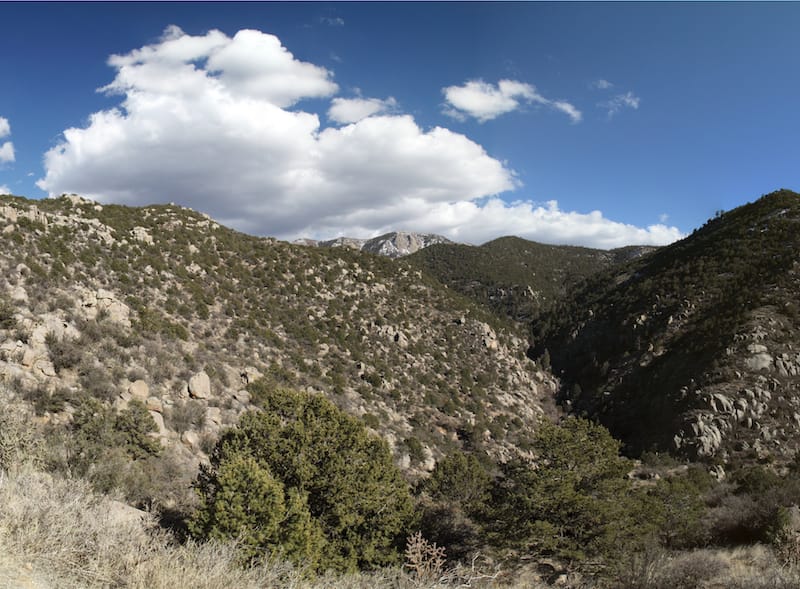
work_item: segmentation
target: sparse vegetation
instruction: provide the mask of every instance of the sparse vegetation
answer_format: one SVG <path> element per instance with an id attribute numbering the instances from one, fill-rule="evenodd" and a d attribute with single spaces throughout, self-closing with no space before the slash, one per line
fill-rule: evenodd
<path id="1" fill-rule="evenodd" d="M 800 487 L 796 484 L 797 354 L 797 285 L 797 195 L 779 193 L 708 222 L 692 239 L 624 263 L 640 250 L 606 253 L 532 245 L 509 237 L 478 249 L 486 259 L 473 269 L 462 255 L 430 252 L 439 269 L 343 250 L 317 250 L 236 234 L 193 212 L 170 205 L 136 209 L 57 198 L 45 201 L 11 232 L 0 233 L 0 267 L 0 366 L 6 387 L 0 394 L 0 586 L 5 564 L 29 563 L 55 586 L 181 586 L 410 587 L 502 586 L 693 587 L 712 581 L 731 587 L 797 587 Z M 103 493 L 153 511 L 109 532 L 98 515 L 115 505 Z M 726 442 L 703 454 L 689 433 L 712 425 Z M 562 409 L 594 418 L 560 418 L 550 364 L 560 375 Z M 536 318 L 530 362 L 526 334 L 511 319 Z M 0 196 L 20 212 L 34 211 L 30 200 Z M 770 357 L 752 371 L 743 363 L 759 353 Z M 538 289 L 529 279 L 534 271 L 545 281 Z M 551 315 L 547 307 L 570 289 Z M 624 439 L 622 447 L 599 422 Z"/>
<path id="2" fill-rule="evenodd" d="M 16 327 L 16 320 L 14 316 L 14 309 L 10 302 L 3 297 L 0 297 L 0 329 L 11 330 Z"/>
<path id="3" fill-rule="evenodd" d="M 551 311 L 532 324 L 535 357 L 549 350 L 555 371 L 563 374 L 561 401 L 577 413 L 599 420 L 624 442 L 627 453 L 634 456 L 651 450 L 668 451 L 679 450 L 685 458 L 715 461 L 726 467 L 755 462 L 754 445 L 765 448 L 759 452 L 786 463 L 800 449 L 794 435 L 772 436 L 796 408 L 796 375 L 769 363 L 774 354 L 784 354 L 793 366 L 797 355 L 791 344 L 800 333 L 800 326 L 785 303 L 796 301 L 799 292 L 797 254 L 800 245 L 800 196 L 784 189 L 714 218 L 688 238 L 648 255 L 594 274 L 578 285 Z M 766 409 L 738 418 L 736 411 L 714 410 L 710 405 L 715 393 L 733 402 L 748 403 L 746 390 L 764 390 L 766 377 L 774 378 Z M 752 345 L 771 349 L 763 369 L 748 368 Z"/>

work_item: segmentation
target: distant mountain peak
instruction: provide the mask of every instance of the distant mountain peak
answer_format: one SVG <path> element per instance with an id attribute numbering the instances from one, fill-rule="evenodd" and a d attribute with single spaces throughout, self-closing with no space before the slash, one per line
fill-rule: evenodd
<path id="1" fill-rule="evenodd" d="M 367 252 L 392 258 L 398 258 L 403 257 L 435 244 L 452 244 L 453 242 L 441 235 L 426 233 L 396 231 L 387 233 L 370 239 L 362 239 L 346 237 L 339 237 L 334 239 L 321 241 L 302 238 L 294 241 L 293 244 L 315 247 L 344 247 Z"/>

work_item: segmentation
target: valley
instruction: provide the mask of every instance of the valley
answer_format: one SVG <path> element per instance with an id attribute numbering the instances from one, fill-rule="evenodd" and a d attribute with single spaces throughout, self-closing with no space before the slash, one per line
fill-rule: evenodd
<path id="1" fill-rule="evenodd" d="M 791 558 L 799 527 L 791 515 L 800 497 L 795 477 L 800 447 L 800 307 L 800 196 L 784 189 L 716 217 L 681 241 L 660 248 L 637 246 L 608 250 L 546 245 L 507 236 L 477 247 L 453 243 L 437 236 L 400 233 L 362 241 L 288 243 L 234 232 L 206 216 L 172 204 L 137 208 L 99 204 L 75 195 L 37 201 L 0 196 L 0 378 L 5 419 L 1 467 L 13 474 L 34 455 L 36 468 L 89 485 L 91 493 L 116 493 L 135 507 L 147 509 L 178 537 L 218 541 L 251 529 L 215 500 L 224 493 L 241 493 L 237 477 L 250 477 L 290 515 L 295 536 L 248 536 L 251 548 L 280 547 L 293 563 L 344 572 L 397 564 L 405 538 L 420 530 L 417 549 L 445 548 L 450 567 L 464 567 L 477 552 L 489 556 L 484 583 L 510 583 L 514 575 L 531 583 L 597 583 L 619 588 L 624 571 L 611 567 L 653 542 L 661 548 L 663 578 L 700 547 L 769 544 L 769 558 Z M 331 507 L 315 495 L 322 479 L 329 495 L 345 484 L 358 489 L 365 506 L 372 492 L 396 497 L 397 520 L 356 557 L 329 515 Z M 370 455 L 386 490 L 376 491 L 355 470 L 327 470 L 338 435 Z M 312 461 L 288 464 L 265 450 L 284 443 Z M 363 541 L 374 520 L 365 519 L 358 535 Z M 550 574 L 523 564 L 549 562 Z M 22 428 L 12 415 L 24 415 L 31 428 Z"/>

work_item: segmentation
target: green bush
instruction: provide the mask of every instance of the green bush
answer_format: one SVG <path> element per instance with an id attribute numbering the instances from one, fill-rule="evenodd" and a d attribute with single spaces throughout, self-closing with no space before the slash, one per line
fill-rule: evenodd
<path id="1" fill-rule="evenodd" d="M 425 480 L 421 486 L 421 490 L 427 493 L 434 500 L 457 505 L 468 513 L 479 513 L 483 511 L 489 498 L 489 491 L 492 480 L 480 462 L 474 455 L 461 452 L 454 452 L 443 459 L 437 464 L 429 479 Z"/>
<path id="2" fill-rule="evenodd" d="M 714 541 L 721 544 L 728 544 L 762 542 L 771 542 L 781 534 L 785 523 L 783 519 L 791 506 L 800 504 L 800 482 L 791 472 L 783 478 L 770 469 L 762 466 L 750 466 L 732 474 L 731 481 L 735 486 L 733 493 L 721 497 L 716 505 L 709 511 L 708 520 L 709 533 Z"/>
<path id="3" fill-rule="evenodd" d="M 165 414 L 167 425 L 173 430 L 180 433 L 193 429 L 201 430 L 204 425 L 206 417 L 205 411 L 205 406 L 200 401 L 194 400 L 190 400 L 185 402 L 177 404 L 167 410 Z"/>
<path id="4" fill-rule="evenodd" d="M 14 329 L 17 324 L 14 314 L 14 307 L 4 298 L 0 298 L 0 329 L 9 330 Z"/>
<path id="5" fill-rule="evenodd" d="M 78 365 L 82 358 L 82 348 L 79 342 L 64 338 L 60 338 L 52 333 L 48 333 L 44 341 L 48 347 L 51 360 L 56 371 L 72 368 Z"/>
<path id="6" fill-rule="evenodd" d="M 264 411 L 244 414 L 237 427 L 223 433 L 211 457 L 211 466 L 202 469 L 197 483 L 201 504 L 190 522 L 190 531 L 199 538 L 220 537 L 242 538 L 252 553 L 258 550 L 283 550 L 296 559 L 313 562 L 317 569 L 350 570 L 383 566 L 398 561 L 398 548 L 405 536 L 412 511 L 410 493 L 392 459 L 386 443 L 370 435 L 360 421 L 345 414 L 322 396 L 270 388 L 263 380 L 253 385 Z M 292 539 L 272 533 L 276 521 L 291 535 Z M 281 490 L 287 509 L 275 511 L 280 504 Z M 264 497 L 253 499 L 251 493 Z M 249 505 L 243 512 L 239 506 Z"/>
<path id="7" fill-rule="evenodd" d="M 245 556 L 252 558 L 257 556 L 266 548 L 277 549 L 312 567 L 317 563 L 322 542 L 321 530 L 311 521 L 306 503 L 296 490 L 292 490 L 292 499 L 288 508 L 283 484 L 254 458 L 245 454 L 234 454 L 217 467 L 214 494 L 207 499 L 193 524 L 194 528 L 203 528 L 203 536 L 220 540 L 235 538 L 244 548 Z"/>
<path id="8" fill-rule="evenodd" d="M 69 389 L 61 388 L 51 393 L 47 391 L 44 387 L 39 386 L 26 390 L 22 395 L 24 399 L 32 404 L 36 415 L 40 416 L 45 414 L 46 412 L 57 413 L 64 410 L 67 402 L 71 401 L 73 396 Z"/>
<path id="9" fill-rule="evenodd" d="M 103 365 L 92 364 L 79 366 L 79 382 L 84 393 L 89 396 L 99 400 L 112 401 L 117 395 L 117 387 L 112 381 L 107 369 Z"/>
<path id="10" fill-rule="evenodd" d="M 457 451 L 441 460 L 436 466 L 431 476 L 419 485 L 421 496 L 417 506 L 420 524 L 420 530 L 425 538 L 445 548 L 448 558 L 455 561 L 464 560 L 479 550 L 484 539 L 484 531 L 481 523 L 486 511 L 492 479 L 475 456 Z"/>
<path id="11" fill-rule="evenodd" d="M 704 517 L 707 511 L 705 496 L 716 485 L 713 479 L 703 467 L 694 466 L 684 475 L 672 476 L 659 480 L 653 488 L 648 491 L 648 496 L 653 500 L 657 510 L 649 515 L 652 522 L 659 518 L 659 540 L 664 546 L 675 549 L 701 546 L 707 541 L 709 533 Z"/>
<path id="12" fill-rule="evenodd" d="M 155 422 L 143 404 L 138 401 L 130 401 L 128 408 L 118 413 L 94 399 L 89 398 L 82 400 L 73 417 L 70 434 L 65 442 L 67 453 L 67 467 L 70 471 L 91 481 L 96 490 L 107 492 L 113 489 L 122 488 L 128 463 L 137 460 L 143 460 L 160 454 L 162 449 L 159 441 L 149 435 L 158 430 Z"/>
<path id="13" fill-rule="evenodd" d="M 407 450 L 412 463 L 421 463 L 425 458 L 425 453 L 423 445 L 418 438 L 412 436 L 405 439 L 404 444 Z"/>
<path id="14" fill-rule="evenodd" d="M 491 540 L 499 546 L 541 556 L 550 556 L 569 561 L 580 561 L 599 557 L 614 558 L 628 547 L 641 544 L 645 538 L 653 533 L 656 522 L 649 521 L 648 509 L 642 503 L 646 498 L 634 492 L 626 475 L 631 469 L 630 462 L 619 456 L 619 444 L 603 427 L 582 419 L 568 418 L 560 426 L 545 422 L 540 423 L 534 442 L 535 461 L 515 459 L 502 466 L 502 475 L 494 486 L 490 516 Z"/>

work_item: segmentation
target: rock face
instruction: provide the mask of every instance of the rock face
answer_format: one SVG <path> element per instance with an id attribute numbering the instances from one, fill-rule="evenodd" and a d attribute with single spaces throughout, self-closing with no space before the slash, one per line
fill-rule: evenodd
<path id="1" fill-rule="evenodd" d="M 366 241 L 361 249 L 364 251 L 393 258 L 403 257 L 411 254 L 435 244 L 449 244 L 453 242 L 442 236 L 434 234 L 397 232 L 392 232 Z"/>
<path id="2" fill-rule="evenodd" d="M 298 239 L 294 243 L 298 245 L 322 247 L 343 247 L 393 258 L 404 257 L 435 244 L 449 244 L 454 243 L 443 236 L 433 234 L 401 232 L 392 232 L 370 239 L 362 239 L 343 237 L 321 241 L 306 239 Z"/>
<path id="3" fill-rule="evenodd" d="M 130 310 L 128 306 L 117 298 L 112 291 L 104 289 L 92 290 L 84 288 L 78 288 L 78 293 L 81 298 L 81 305 L 87 319 L 96 319 L 99 314 L 106 314 L 110 320 L 124 325 L 130 328 Z"/>
<path id="4" fill-rule="evenodd" d="M 142 380 L 137 380 L 129 385 L 128 390 L 132 398 L 138 400 L 145 403 L 149 396 L 149 388 L 146 382 Z"/>

